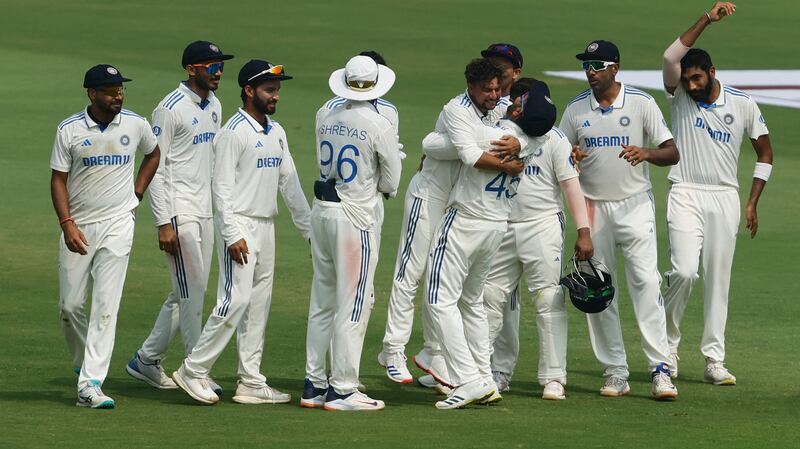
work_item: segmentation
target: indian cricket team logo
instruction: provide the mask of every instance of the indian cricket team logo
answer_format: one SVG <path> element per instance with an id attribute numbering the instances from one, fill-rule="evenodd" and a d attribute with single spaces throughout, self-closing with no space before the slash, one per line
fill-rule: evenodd
<path id="1" fill-rule="evenodd" d="M 619 123 L 621 126 L 625 127 L 629 126 L 630 122 L 630 118 L 628 116 L 624 116 L 620 118 Z"/>
<path id="2" fill-rule="evenodd" d="M 727 115 L 726 113 L 723 119 L 725 123 L 725 124 L 730 125 L 734 122 L 734 118 L 732 114 L 728 113 Z"/>
<path id="3" fill-rule="evenodd" d="M 113 67 L 108 67 L 107 70 L 108 73 L 112 75 L 116 75 L 119 73 L 118 70 Z"/>
<path id="4" fill-rule="evenodd" d="M 162 129 L 158 126 L 153 126 L 152 129 L 153 134 L 157 137 L 161 135 Z"/>
<path id="5" fill-rule="evenodd" d="M 284 150 L 284 142 L 282 138 L 279 138 L 279 144 L 281 149 Z"/>
<path id="6" fill-rule="evenodd" d="M 215 45 L 214 44 L 210 44 L 209 47 L 212 52 L 218 53 L 220 52 L 219 48 Z"/>
<path id="7" fill-rule="evenodd" d="M 215 123 L 217 123 L 218 119 L 218 116 L 216 112 L 212 112 L 212 121 Z"/>
<path id="8" fill-rule="evenodd" d="M 124 135 L 120 138 L 120 142 L 123 146 L 127 146 L 130 142 L 130 140 L 129 136 L 125 135 Z"/>
<path id="9" fill-rule="evenodd" d="M 597 50 L 599 46 L 598 43 L 594 42 L 587 47 L 587 52 L 589 53 L 593 52 Z"/>

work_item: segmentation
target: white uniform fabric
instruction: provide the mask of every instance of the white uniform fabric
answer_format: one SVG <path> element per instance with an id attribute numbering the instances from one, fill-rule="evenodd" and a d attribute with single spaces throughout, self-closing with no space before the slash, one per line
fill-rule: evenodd
<path id="1" fill-rule="evenodd" d="M 265 127 L 240 108 L 214 138 L 214 165 L 212 188 L 217 236 L 217 252 L 220 265 L 216 305 L 206 322 L 197 344 L 184 361 L 184 369 L 190 377 L 205 378 L 236 330 L 239 359 L 238 375 L 243 384 L 254 388 L 266 385 L 266 379 L 260 372 L 264 335 L 270 306 L 274 276 L 274 228 L 273 219 L 277 214 L 277 192 L 281 193 L 290 212 L 294 223 L 306 240 L 310 235 L 310 212 L 288 146 L 283 128 L 276 122 L 270 119 Z M 247 264 L 239 264 L 231 259 L 227 247 L 243 238 L 249 251 Z"/>
<path id="2" fill-rule="evenodd" d="M 182 82 L 160 102 L 153 112 L 153 133 L 157 136 L 162 159 L 155 177 L 154 188 L 150 188 L 151 207 L 156 227 L 170 223 L 175 231 L 180 245 L 178 255 L 165 254 L 170 272 L 172 289 L 162 305 L 153 328 L 139 351 L 139 356 L 146 364 L 160 361 L 166 354 L 173 338 L 180 328 L 185 355 L 189 354 L 198 341 L 202 326 L 203 303 L 210 271 L 214 237 L 211 186 L 213 139 L 220 127 L 221 104 L 212 91 L 203 99 Z"/>
<path id="3" fill-rule="evenodd" d="M 720 362 L 725 360 L 725 332 L 731 271 L 740 216 L 737 174 L 740 146 L 745 137 L 755 139 L 768 133 L 765 121 L 756 103 L 746 93 L 720 83 L 720 95 L 712 105 L 702 105 L 694 101 L 680 85 L 673 95 L 668 95 L 677 145 L 681 152 L 681 161 L 670 170 L 669 178 L 672 183 L 668 197 L 667 212 L 672 269 L 665 274 L 667 285 L 665 296 L 669 345 L 671 352 L 677 352 L 681 336 L 679 325 L 684 313 L 701 261 L 704 290 L 704 330 L 701 342 L 701 353 L 706 357 Z"/>
<path id="4" fill-rule="evenodd" d="M 608 109 L 602 109 L 590 89 L 577 96 L 567 107 L 559 127 L 571 142 L 590 155 L 581 162 L 580 182 L 587 199 L 595 257 L 610 270 L 616 286 L 616 246 L 620 246 L 625 262 L 626 276 L 636 318 L 642 337 L 642 345 L 650 370 L 668 361 L 669 353 L 666 336 L 665 312 L 660 291 L 660 276 L 657 266 L 657 242 L 655 222 L 655 210 L 646 163 L 633 167 L 626 161 L 618 157 L 623 144 L 644 147 L 649 142 L 658 145 L 673 138 L 660 111 L 651 95 L 622 84 L 618 97 Z M 592 346 L 598 361 L 605 367 L 604 375 L 627 379 L 629 374 L 619 318 L 619 288 L 609 309 L 600 313 L 587 315 Z"/>
<path id="5" fill-rule="evenodd" d="M 321 180 L 335 179 L 340 202 L 315 201 L 312 213 L 312 259 L 314 270 L 309 311 L 306 353 L 306 377 L 318 388 L 332 386 L 340 395 L 357 391 L 361 351 L 367 324 L 374 301 L 372 285 L 377 258 L 375 235 L 378 231 L 374 211 L 379 192 L 394 194 L 399 184 L 401 165 L 396 134 L 391 123 L 377 112 L 373 103 L 349 101 L 334 109 L 320 108 L 316 120 L 318 165 Z M 331 376 L 326 375 L 326 353 L 331 350 Z"/>
<path id="6" fill-rule="evenodd" d="M 93 121 L 86 110 L 67 118 L 58 126 L 50 163 L 51 169 L 69 174 L 67 182 L 70 215 L 89 243 L 86 255 L 70 252 L 61 234 L 59 250 L 59 308 L 62 327 L 75 367 L 81 367 L 78 382 L 79 386 L 93 379 L 103 382 L 107 374 L 114 343 L 117 314 L 122 293 L 134 231 L 135 217 L 132 212 L 138 204 L 134 191 L 134 163 L 136 150 L 148 155 L 155 149 L 157 142 L 146 119 L 123 109 L 104 130 Z M 90 288 L 92 292 L 92 309 L 88 321 L 83 309 Z"/>
<path id="7" fill-rule="evenodd" d="M 546 139 L 539 139 L 541 147 L 525 149 L 531 154 L 524 159 L 526 163 L 509 219 L 509 226 L 487 279 L 484 293 L 491 339 L 495 348 L 492 357 L 492 369 L 511 375 L 516 361 L 505 348 L 514 348 L 511 331 L 514 320 L 518 321 L 518 284 L 524 273 L 537 314 L 537 327 L 539 334 L 539 381 L 543 385 L 552 380 L 566 384 L 567 317 L 563 292 L 559 284 L 563 256 L 564 220 L 560 182 L 577 177 L 578 173 L 571 157 L 571 145 L 559 128 L 554 128 L 545 135 Z"/>
<path id="8" fill-rule="evenodd" d="M 652 96 L 640 90 L 621 84 L 620 92 L 610 108 L 605 111 L 599 104 L 589 88 L 570 102 L 565 109 L 559 127 L 571 142 L 580 146 L 589 155 L 581 161 L 581 170 L 587 172 L 587 176 L 581 176 L 581 186 L 586 197 L 593 200 L 615 201 L 624 199 L 651 189 L 647 162 L 633 167 L 626 161 L 618 156 L 622 149 L 621 144 L 644 147 L 648 142 L 658 145 L 673 138 L 669 130 L 661 112 Z"/>

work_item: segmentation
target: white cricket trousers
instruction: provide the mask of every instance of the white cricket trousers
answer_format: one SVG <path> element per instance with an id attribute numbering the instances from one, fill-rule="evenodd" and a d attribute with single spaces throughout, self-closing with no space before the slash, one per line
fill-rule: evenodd
<path id="1" fill-rule="evenodd" d="M 266 379 L 260 372 L 266 327 L 271 303 L 275 260 L 274 224 L 272 218 L 256 218 L 237 215 L 236 220 L 243 233 L 249 252 L 246 265 L 237 263 L 229 255 L 228 246 L 233 243 L 224 241 L 220 233 L 216 232 L 219 272 L 216 304 L 205 325 L 196 345 L 184 361 L 184 369 L 190 377 L 205 378 L 235 332 L 239 358 L 238 375 L 242 384 L 255 388 L 266 385 Z"/>
<path id="2" fill-rule="evenodd" d="M 566 363 L 568 323 L 563 290 L 559 283 L 561 278 L 565 220 L 562 212 L 528 221 L 510 223 L 496 256 L 484 289 L 484 297 L 489 325 L 490 340 L 495 343 L 502 333 L 511 306 L 518 301 L 518 287 L 523 274 L 533 301 L 539 337 L 538 381 L 542 386 L 554 380 L 566 385 Z"/>
<path id="3" fill-rule="evenodd" d="M 491 355 L 490 362 L 491 370 L 504 373 L 510 380 L 513 375 L 519 355 L 520 344 L 519 335 L 521 304 L 519 301 L 519 288 L 512 291 L 502 316 L 502 326 L 498 334 L 491 345 Z M 485 295 L 488 284 L 486 284 L 484 290 Z"/>
<path id="4" fill-rule="evenodd" d="M 377 259 L 375 236 L 374 232 L 356 228 L 345 215 L 340 203 L 314 200 L 311 217 L 311 240 L 313 275 L 308 320 L 306 351 L 306 376 L 318 389 L 331 385 L 338 394 L 348 394 L 358 389 L 360 361 L 367 324 L 374 304 L 373 282 Z M 326 353 L 331 350 L 331 370 L 330 379 L 326 374 Z"/>
<path id="5" fill-rule="evenodd" d="M 414 299 L 421 280 L 425 273 L 433 235 L 444 212 L 445 203 L 439 201 L 420 198 L 411 194 L 412 186 L 410 185 L 405 197 L 405 206 L 391 292 L 389 297 L 387 320 L 383 342 L 383 351 L 388 354 L 395 353 L 405 353 L 405 348 L 410 339 L 413 325 L 414 311 Z M 429 308 L 423 302 L 421 309 L 423 324 L 423 334 L 426 348 L 434 354 L 440 354 L 440 349 L 431 329 Z"/>
<path id="6" fill-rule="evenodd" d="M 427 271 L 427 300 L 430 307 L 431 321 L 435 336 L 440 343 L 453 388 L 491 375 L 490 360 L 491 351 L 488 326 L 483 297 L 484 284 L 507 227 L 507 222 L 494 222 L 466 217 L 455 208 L 449 208 L 440 222 L 430 254 Z"/>
<path id="7" fill-rule="evenodd" d="M 701 342 L 701 352 L 705 357 L 718 361 L 725 361 L 725 334 L 728 306 L 730 279 L 740 215 L 740 206 L 738 190 L 727 187 L 694 185 L 681 183 L 672 186 L 668 195 L 667 214 L 671 256 L 672 270 L 665 273 L 667 287 L 665 296 L 667 316 L 667 327 L 670 350 L 677 353 L 681 335 L 679 327 L 694 283 L 698 276 L 699 264 L 701 260 L 704 291 L 704 330 Z"/>
<path id="8" fill-rule="evenodd" d="M 88 242 L 86 256 L 71 252 L 64 242 L 63 232 L 60 237 L 59 252 L 59 308 L 61 323 L 67 344 L 72 356 L 74 367 L 80 367 L 78 382 L 79 387 L 91 379 L 96 379 L 102 383 L 106 378 L 114 346 L 117 317 L 127 270 L 135 226 L 135 216 L 130 212 L 120 216 L 89 224 L 76 223 Z M 85 315 L 84 307 L 90 288 L 92 292 L 91 309 L 89 319 Z"/>
<path id="9" fill-rule="evenodd" d="M 161 308 L 153 328 L 139 350 L 139 356 L 146 363 L 151 364 L 164 358 L 176 333 L 180 328 L 184 349 L 184 355 L 188 356 L 198 341 L 202 327 L 203 304 L 209 276 L 214 240 L 214 230 L 213 219 L 186 215 L 179 215 L 172 218 L 171 223 L 177 235 L 180 245 L 177 255 L 165 254 L 171 277 L 172 288 Z"/>
<path id="10" fill-rule="evenodd" d="M 597 359 L 605 369 L 604 376 L 613 376 L 627 379 L 629 374 L 619 316 L 619 294 L 615 249 L 618 244 L 625 260 L 625 271 L 634 312 L 642 337 L 642 347 L 647 360 L 649 370 L 653 371 L 659 364 L 668 362 L 669 350 L 667 342 L 665 310 L 660 290 L 660 274 L 657 267 L 657 242 L 654 200 L 649 190 L 619 201 L 597 201 L 587 200 L 590 215 L 592 239 L 594 247 L 594 257 L 610 270 L 616 291 L 614 299 L 605 311 L 587 316 L 591 344 Z"/>

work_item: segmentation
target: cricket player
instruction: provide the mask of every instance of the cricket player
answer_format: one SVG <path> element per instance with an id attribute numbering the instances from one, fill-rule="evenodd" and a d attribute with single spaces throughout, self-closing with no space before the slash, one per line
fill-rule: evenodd
<path id="1" fill-rule="evenodd" d="M 443 109 L 441 121 L 463 165 L 452 191 L 447 211 L 438 225 L 428 262 L 426 299 L 430 308 L 431 323 L 437 339 L 441 344 L 451 384 L 455 388 L 447 399 L 436 403 L 438 409 L 460 408 L 477 401 L 483 401 L 495 396 L 500 399 L 491 376 L 488 331 L 482 293 L 483 285 L 491 263 L 505 231 L 512 198 L 515 194 L 523 164 L 518 158 L 503 160 L 481 149 L 480 143 L 486 140 L 482 134 L 483 126 L 482 118 L 495 107 L 500 96 L 499 79 L 501 75 L 500 69 L 486 58 L 473 60 L 466 67 L 467 92 L 452 99 Z"/>
<path id="2" fill-rule="evenodd" d="M 576 152 L 581 160 L 580 183 L 588 202 L 591 233 L 596 258 L 613 272 L 616 266 L 615 250 L 619 245 L 625 260 L 626 276 L 636 318 L 642 337 L 642 344 L 652 379 L 652 396 L 657 399 L 671 399 L 677 397 L 677 390 L 670 380 L 668 368 L 669 350 L 667 345 L 665 315 L 657 265 L 657 243 L 654 204 L 648 170 L 648 162 L 662 167 L 675 164 L 680 159 L 673 138 L 654 99 L 644 92 L 615 81 L 621 58 L 617 47 L 609 41 L 597 40 L 588 44 L 585 51 L 575 56 L 582 62 L 590 87 L 567 105 L 559 127 L 571 143 L 579 147 Z M 628 368 L 619 318 L 619 300 L 600 313 L 587 315 L 591 343 L 598 361 L 603 365 L 606 381 L 599 393 L 604 396 L 621 396 L 629 393 Z M 657 144 L 658 148 L 644 148 L 647 141 Z"/>
<path id="3" fill-rule="evenodd" d="M 414 307 L 413 301 L 421 279 L 425 273 L 432 237 L 449 201 L 451 191 L 462 165 L 457 155 L 438 160 L 436 155 L 424 156 L 420 171 L 414 175 L 406 191 L 400 240 L 396 261 L 392 288 L 389 298 L 387 321 L 382 350 L 378 355 L 378 362 L 386 368 L 386 375 L 390 380 L 400 383 L 410 383 L 413 379 L 406 363 L 405 347 L 410 338 L 413 323 Z M 428 374 L 419 379 L 419 383 L 426 387 L 435 387 L 442 391 L 450 391 L 442 384 L 450 384 L 449 378 L 440 347 L 430 329 L 430 318 L 427 304 L 424 300 L 421 309 L 423 324 L 424 347 L 413 359 L 416 365 Z M 510 103 L 507 99 L 501 97 L 493 109 L 489 110 L 482 121 L 487 124 L 494 124 L 502 117 Z M 493 142 L 494 148 L 502 152 L 514 153 L 520 150 L 520 141 L 510 135 Z M 505 61 L 507 47 L 513 48 L 518 57 L 513 61 L 521 67 L 522 57 L 516 47 L 505 44 L 494 44 L 506 46 L 501 58 L 492 56 L 491 62 L 504 67 L 498 60 Z M 441 116 L 437 121 L 435 133 L 444 137 L 445 131 Z"/>
<path id="4" fill-rule="evenodd" d="M 50 164 L 52 170 L 51 185 L 52 200 L 62 231 L 62 237 L 59 249 L 59 308 L 62 327 L 78 378 L 77 406 L 95 408 L 114 408 L 114 400 L 102 392 L 101 387 L 106 377 L 112 354 L 117 318 L 134 232 L 135 210 L 158 168 L 160 153 L 156 140 L 146 119 L 122 107 L 124 99 L 124 82 L 129 82 L 114 65 L 100 64 L 89 69 L 85 74 L 84 85 L 91 104 L 84 110 L 64 120 L 57 128 Z M 92 292 L 91 312 L 88 321 L 83 306 L 90 288 Z M 144 157 L 134 180 L 134 164 L 136 151 L 143 153 Z"/>
<path id="5" fill-rule="evenodd" d="M 350 59 L 344 68 L 334 71 L 329 78 L 329 86 L 335 95 L 347 100 L 343 106 L 332 109 L 321 107 L 316 116 L 317 151 L 320 180 L 315 183 L 315 198 L 311 219 L 313 276 L 309 312 L 306 351 L 306 378 L 300 406 L 333 410 L 364 411 L 384 409 L 385 404 L 358 391 L 359 368 L 364 336 L 374 300 L 372 284 L 377 261 L 375 204 L 380 201 L 377 192 L 394 196 L 399 185 L 401 166 L 396 132 L 391 122 L 379 114 L 372 101 L 385 95 L 393 85 L 395 78 L 394 71 L 368 57 L 359 55 Z M 326 374 L 326 354 L 330 349 L 331 375 Z"/>
<path id="6" fill-rule="evenodd" d="M 679 326 L 701 263 L 704 291 L 704 328 L 700 349 L 706 360 L 704 380 L 717 385 L 735 385 L 737 379 L 725 366 L 725 337 L 731 270 L 740 215 L 737 174 L 740 145 L 748 137 L 757 155 L 750 194 L 745 207 L 746 226 L 753 239 L 758 231 L 757 205 L 772 169 L 773 153 L 765 120 L 756 103 L 744 92 L 724 84 L 715 77 L 715 69 L 708 53 L 692 47 L 706 27 L 732 14 L 737 9 L 734 3 L 718 2 L 664 52 L 663 82 L 671 107 L 672 128 L 681 153 L 681 161 L 669 171 L 668 224 L 672 269 L 665 274 L 667 286 L 666 293 L 667 329 L 672 362 L 673 376 L 677 376 L 678 348 L 681 336 Z"/>
<path id="7" fill-rule="evenodd" d="M 238 383 L 233 402 L 246 404 L 287 403 L 291 396 L 270 387 L 260 371 L 267 320 L 271 303 L 275 258 L 274 218 L 277 214 L 277 195 L 279 190 L 291 214 L 292 220 L 305 240 L 310 234 L 310 211 L 299 180 L 282 125 L 268 117 L 275 113 L 280 96 L 281 81 L 293 79 L 286 74 L 282 65 L 275 65 L 263 60 L 250 60 L 240 70 L 238 77 L 243 105 L 214 138 L 214 167 L 211 185 L 214 203 L 219 274 L 216 306 L 207 320 L 197 344 L 172 376 L 177 385 L 200 403 L 213 404 L 220 399 L 208 383 L 208 373 L 236 331 L 239 358 Z"/>
<path id="8" fill-rule="evenodd" d="M 161 364 L 176 333 L 180 329 L 186 357 L 196 345 L 202 326 L 203 303 L 210 269 L 214 236 L 211 187 L 212 160 L 213 156 L 212 141 L 219 128 L 222 115 L 221 105 L 214 93 L 218 89 L 225 61 L 234 57 L 222 52 L 216 45 L 206 41 L 194 41 L 184 49 L 181 64 L 189 77 L 160 102 L 153 112 L 153 131 L 158 139 L 162 159 L 156 176 L 159 181 L 150 190 L 151 206 L 155 224 L 158 228 L 159 248 L 165 252 L 172 284 L 172 288 L 161 308 L 152 331 L 126 366 L 126 372 L 158 389 L 176 389 L 176 385 L 164 372 Z M 219 396 L 223 390 L 210 378 L 209 382 Z"/>
<path id="9" fill-rule="evenodd" d="M 578 237 L 575 246 L 575 255 L 581 260 L 588 260 L 593 255 L 586 205 L 571 152 L 572 147 L 564 134 L 557 128 L 545 129 L 548 123 L 552 127 L 554 116 L 552 121 L 546 121 L 534 132 L 543 136 L 529 140 L 525 167 L 511 209 L 507 231 L 494 259 L 484 287 L 484 300 L 489 326 L 489 340 L 496 344 L 510 310 L 518 310 L 519 283 L 524 274 L 537 314 L 537 327 L 539 334 L 539 382 L 544 388 L 542 398 L 552 400 L 565 400 L 567 332 L 567 316 L 563 291 L 559 284 L 562 266 L 565 219 L 563 212 L 562 191 L 566 198 L 576 224 Z M 549 99 L 549 89 L 545 83 L 529 78 L 520 78 L 511 89 L 512 104 L 500 125 L 513 127 L 525 111 L 523 106 L 529 95 L 545 95 Z M 499 391 L 502 387 L 493 369 L 493 375 Z M 502 373 L 509 380 L 515 357 L 509 371 Z M 545 118 L 546 110 L 533 115 Z"/>

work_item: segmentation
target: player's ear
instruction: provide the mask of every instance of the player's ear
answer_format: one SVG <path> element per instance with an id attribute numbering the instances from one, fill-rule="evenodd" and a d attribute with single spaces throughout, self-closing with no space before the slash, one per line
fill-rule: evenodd
<path id="1" fill-rule="evenodd" d="M 94 102 L 94 100 L 96 97 L 96 90 L 93 88 L 88 88 L 87 91 L 87 97 L 91 100 L 89 101 Z"/>
<path id="2" fill-rule="evenodd" d="M 715 67 L 713 66 L 711 66 L 709 70 L 709 74 L 711 78 L 715 78 Z"/>
<path id="3" fill-rule="evenodd" d="M 251 99 L 255 97 L 255 88 L 249 84 L 244 86 L 244 91 L 246 96 Z"/>
<path id="4" fill-rule="evenodd" d="M 197 70 L 196 67 L 187 64 L 185 67 L 188 76 L 191 77 L 195 76 L 197 74 Z"/>

